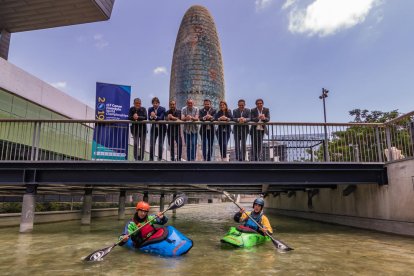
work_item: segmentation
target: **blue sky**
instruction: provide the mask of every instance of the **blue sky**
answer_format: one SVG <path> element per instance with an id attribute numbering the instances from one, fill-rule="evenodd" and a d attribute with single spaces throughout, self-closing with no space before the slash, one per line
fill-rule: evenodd
<path id="1" fill-rule="evenodd" d="M 9 57 L 9 61 L 45 81 L 89 105 L 94 106 L 96 81 L 128 85 L 132 85 L 132 97 L 142 97 L 145 106 L 150 106 L 150 98 L 157 95 L 164 106 L 168 106 L 170 68 L 175 40 L 182 17 L 191 5 L 200 4 L 209 9 L 215 21 L 222 48 L 225 81 L 226 99 L 231 108 L 235 108 L 238 98 L 246 99 L 248 107 L 253 107 L 256 97 L 264 98 L 265 106 L 271 108 L 271 121 L 323 122 L 322 102 L 319 98 L 322 87 L 330 90 L 327 100 L 327 122 L 347 122 L 352 120 L 347 111 L 357 108 L 386 111 L 397 109 L 402 113 L 414 110 L 413 100 L 414 36 L 414 1 L 407 0 L 177 0 L 117 0 L 110 21 L 12 34 Z"/>

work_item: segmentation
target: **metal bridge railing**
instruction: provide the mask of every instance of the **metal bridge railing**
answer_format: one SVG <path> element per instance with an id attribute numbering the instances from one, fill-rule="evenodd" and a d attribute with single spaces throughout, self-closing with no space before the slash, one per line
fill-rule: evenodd
<path id="1" fill-rule="evenodd" d="M 278 162 L 384 162 L 413 157 L 414 126 L 413 119 L 414 111 L 386 123 L 307 123 L 275 122 L 263 124 L 256 123 L 240 124 L 232 122 L 221 123 L 217 122 L 149 122 L 76 120 L 38 120 L 0 119 L 0 161 L 14 161 L 93 160 L 98 161 L 109 160 L 152 161 L 183 161 Z"/>

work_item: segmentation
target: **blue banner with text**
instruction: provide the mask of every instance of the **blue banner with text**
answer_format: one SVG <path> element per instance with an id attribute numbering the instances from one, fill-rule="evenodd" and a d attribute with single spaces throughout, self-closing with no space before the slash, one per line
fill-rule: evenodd
<path id="1" fill-rule="evenodd" d="M 128 160 L 128 145 L 129 133 L 128 124 L 104 123 L 96 123 L 94 130 L 92 149 L 92 160 Z M 97 82 L 96 87 L 96 95 L 95 118 L 97 120 L 103 121 L 108 120 L 128 120 L 128 115 L 131 93 L 131 86 L 102 83 Z"/>

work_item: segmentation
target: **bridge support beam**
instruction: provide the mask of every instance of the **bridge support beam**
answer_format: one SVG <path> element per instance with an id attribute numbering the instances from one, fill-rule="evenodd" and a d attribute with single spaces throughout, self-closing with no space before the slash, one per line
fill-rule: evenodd
<path id="1" fill-rule="evenodd" d="M 293 196 L 296 196 L 296 192 L 294 191 L 288 191 L 287 195 L 289 198 Z"/>
<path id="2" fill-rule="evenodd" d="M 355 185 L 349 185 L 343 190 L 342 194 L 344 197 L 348 196 L 354 192 L 357 188 L 357 186 Z"/>
<path id="3" fill-rule="evenodd" d="M 319 194 L 319 189 L 311 189 L 307 191 L 308 195 L 308 207 L 309 209 L 313 209 L 313 203 L 312 199 L 314 196 Z"/>
<path id="4" fill-rule="evenodd" d="M 160 197 L 160 201 L 159 206 L 160 204 L 159 210 L 160 212 L 164 211 L 164 205 L 165 197 L 164 193 L 161 193 Z"/>
<path id="5" fill-rule="evenodd" d="M 173 209 L 173 212 L 172 217 L 175 218 L 176 218 L 176 209 Z M 173 196 L 173 198 L 176 198 L 177 194 L 178 193 L 174 193 Z"/>
<path id="6" fill-rule="evenodd" d="M 126 192 L 125 190 L 121 190 L 120 192 L 119 199 L 118 216 L 118 220 L 124 220 L 125 218 L 125 208 L 126 196 Z"/>
<path id="7" fill-rule="evenodd" d="M 23 197 L 22 209 L 21 216 L 20 228 L 19 232 L 22 233 L 32 232 L 34 223 L 34 220 L 36 201 L 37 185 L 27 185 L 26 187 L 26 191 Z"/>
<path id="8" fill-rule="evenodd" d="M 81 224 L 84 225 L 90 225 L 91 219 L 92 198 L 92 188 L 85 188 L 85 192 L 83 200 L 82 212 L 81 215 Z"/>

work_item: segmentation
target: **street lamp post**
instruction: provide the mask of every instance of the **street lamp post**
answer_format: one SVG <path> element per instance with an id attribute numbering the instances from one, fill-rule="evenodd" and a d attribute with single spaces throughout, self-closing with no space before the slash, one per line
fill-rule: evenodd
<path id="1" fill-rule="evenodd" d="M 324 142 L 324 160 L 325 162 L 329 162 L 330 161 L 328 147 L 328 139 L 326 122 L 326 111 L 325 98 L 329 97 L 328 96 L 329 90 L 322 88 L 322 93 L 320 97 L 318 98 L 323 100 L 324 121 L 325 125 L 324 126 L 324 133 L 325 137 Z"/>

